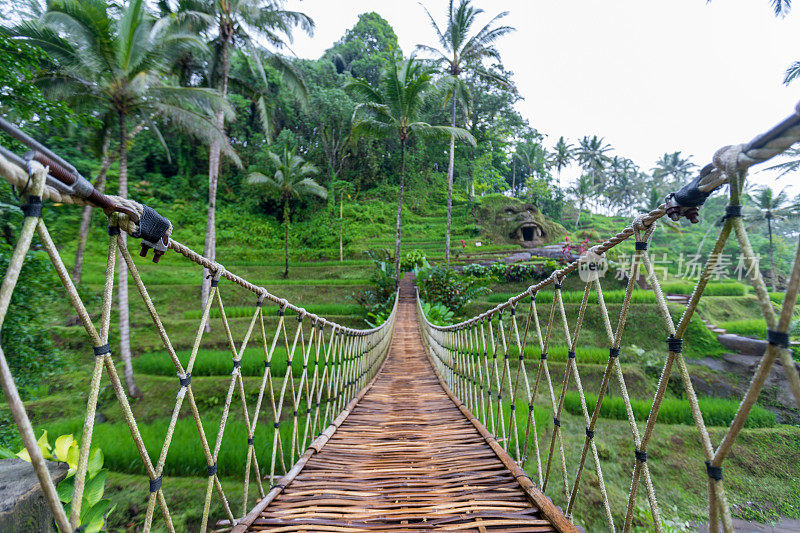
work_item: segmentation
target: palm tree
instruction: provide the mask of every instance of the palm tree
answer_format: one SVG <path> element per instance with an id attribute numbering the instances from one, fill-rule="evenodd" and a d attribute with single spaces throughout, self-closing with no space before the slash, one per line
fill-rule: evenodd
<path id="1" fill-rule="evenodd" d="M 796 215 L 798 204 L 791 202 L 785 190 L 775 193 L 769 186 L 763 186 L 755 189 L 755 194 L 748 194 L 748 196 L 754 203 L 750 206 L 748 219 L 754 223 L 766 222 L 769 239 L 770 267 L 772 292 L 776 292 L 776 277 L 774 260 L 773 239 L 773 222 L 784 220 Z"/>
<path id="2" fill-rule="evenodd" d="M 652 171 L 653 177 L 659 185 L 666 185 L 672 188 L 676 186 L 685 184 L 689 180 L 691 173 L 698 167 L 690 161 L 691 157 L 683 157 L 680 151 L 670 153 L 665 153 L 656 163 Z"/>
<path id="3" fill-rule="evenodd" d="M 248 47 L 251 51 L 256 49 L 256 37 L 278 48 L 284 47 L 286 39 L 291 40 L 291 32 L 297 25 L 310 34 L 314 27 L 313 21 L 306 15 L 300 12 L 284 10 L 285 0 L 214 0 L 209 6 L 209 13 L 217 22 L 217 33 L 212 44 L 214 51 L 212 59 L 211 78 L 224 98 L 227 94 L 230 71 L 230 54 L 232 46 Z M 204 256 L 213 262 L 215 258 L 216 233 L 215 228 L 215 214 L 221 151 L 221 144 L 211 142 L 209 150 L 209 173 L 208 210 L 204 250 Z M 202 303 L 204 307 L 208 297 L 210 286 L 209 272 L 204 272 L 202 287 Z M 218 113 L 215 118 L 215 123 L 220 130 L 224 128 L 224 114 Z M 261 69 L 261 59 L 253 61 Z M 262 111 L 262 121 L 266 117 Z M 259 110 L 266 110 L 262 105 Z"/>
<path id="4" fill-rule="evenodd" d="M 590 137 L 585 135 L 579 142 L 579 146 L 574 150 L 574 156 L 583 168 L 585 172 L 592 180 L 594 185 L 599 186 L 604 178 L 603 174 L 606 166 L 610 159 L 607 153 L 612 150 L 611 146 L 605 142 L 605 138 L 594 135 Z"/>
<path id="5" fill-rule="evenodd" d="M 277 169 L 271 178 L 260 172 L 253 172 L 248 175 L 247 182 L 251 184 L 261 184 L 280 195 L 283 205 L 283 220 L 285 231 L 285 244 L 284 251 L 285 265 L 284 278 L 288 278 L 289 268 L 289 230 L 291 215 L 291 203 L 294 199 L 312 195 L 325 200 L 328 196 L 327 190 L 316 182 L 311 176 L 318 174 L 319 170 L 315 165 L 306 161 L 300 156 L 285 148 L 281 156 L 271 151 L 267 153 Z"/>
<path id="6" fill-rule="evenodd" d="M 778 178 L 790 173 L 800 170 L 800 148 L 796 147 L 791 147 L 778 156 L 782 159 L 788 159 L 788 160 L 774 165 L 767 168 L 764 170 L 779 170 Z"/>
<path id="7" fill-rule="evenodd" d="M 776 16 L 786 16 L 791 8 L 791 0 L 770 0 L 770 3 L 774 11 Z"/>
<path id="8" fill-rule="evenodd" d="M 574 186 L 569 189 L 569 192 L 575 197 L 578 202 L 578 215 L 576 219 L 575 226 L 576 230 L 578 228 L 579 222 L 584 206 L 589 198 L 596 193 L 596 185 L 592 177 L 586 174 L 582 174 L 578 179 Z"/>
<path id="9" fill-rule="evenodd" d="M 209 118 L 214 113 L 231 114 L 230 108 L 216 91 L 202 88 L 173 86 L 167 83 L 168 56 L 177 48 L 203 48 L 203 44 L 192 36 L 172 31 L 168 24 L 159 24 L 147 10 L 144 0 L 132 0 L 122 7 L 118 17 L 111 13 L 104 0 L 53 0 L 41 21 L 27 22 L 11 30 L 14 35 L 44 49 L 54 61 L 54 70 L 39 82 L 43 89 L 52 96 L 66 99 L 74 109 L 92 111 L 108 125 L 116 121 L 118 132 L 119 196 L 128 197 L 127 152 L 130 135 L 127 122 L 131 119 L 144 123 L 165 146 L 164 139 L 154 121 L 156 115 L 208 142 L 217 142 L 232 158 L 236 158 L 222 133 Z M 131 363 L 127 265 L 121 258 L 118 265 L 120 356 L 123 361 L 126 386 L 131 397 L 140 395 L 135 383 Z"/>
<path id="10" fill-rule="evenodd" d="M 474 146 L 476 141 L 471 134 L 464 129 L 450 126 L 437 126 L 419 121 L 419 117 L 424 98 L 424 93 L 432 86 L 432 72 L 412 57 L 406 60 L 391 62 L 382 74 L 379 87 L 374 87 L 364 78 L 351 80 L 345 88 L 365 100 L 354 109 L 353 135 L 357 137 L 363 135 L 388 138 L 393 137 L 399 139 L 401 151 L 401 158 L 396 225 L 395 280 L 399 285 L 400 273 L 401 218 L 405 173 L 405 158 L 408 141 L 412 136 L 433 137 L 439 138 L 444 137 L 467 141 Z"/>
<path id="11" fill-rule="evenodd" d="M 523 144 L 518 145 L 516 153 L 517 160 L 525 167 L 528 177 L 533 177 L 537 175 L 541 178 L 545 177 L 549 178 L 548 168 L 549 162 L 548 154 L 546 148 L 537 140 L 532 141 L 528 141 Z"/>
<path id="12" fill-rule="evenodd" d="M 562 135 L 558 140 L 551 155 L 551 165 L 556 169 L 557 173 L 558 184 L 560 185 L 560 176 L 562 169 L 568 166 L 572 161 L 574 157 L 573 150 L 574 149 L 573 145 L 567 142 L 565 138 Z"/>
<path id="13" fill-rule="evenodd" d="M 445 72 L 450 88 L 450 97 L 452 101 L 451 127 L 456 128 L 457 100 L 468 92 L 463 85 L 459 75 L 469 70 L 475 77 L 506 86 L 511 85 L 507 79 L 482 67 L 485 59 L 500 61 L 499 53 L 494 46 L 494 41 L 515 29 L 509 26 L 496 26 L 497 21 L 507 16 L 509 12 L 502 12 L 494 17 L 478 31 L 471 35 L 471 29 L 484 10 L 472 7 L 471 0 L 461 0 L 457 9 L 451 0 L 448 6 L 446 25 L 440 27 L 427 9 L 423 6 L 435 31 L 441 48 L 418 44 L 417 49 L 431 53 L 434 57 L 434 61 Z M 451 134 L 448 169 L 448 197 L 445 254 L 447 265 L 450 259 L 450 245 L 455 143 L 456 136 Z"/>

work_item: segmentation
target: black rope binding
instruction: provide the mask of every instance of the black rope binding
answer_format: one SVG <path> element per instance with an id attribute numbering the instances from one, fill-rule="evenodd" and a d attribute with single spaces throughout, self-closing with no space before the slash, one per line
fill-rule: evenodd
<path id="1" fill-rule="evenodd" d="M 185 377 L 179 377 L 180 386 L 184 388 L 188 387 L 191 383 L 191 373 L 187 373 Z"/>
<path id="2" fill-rule="evenodd" d="M 723 221 L 729 218 L 733 218 L 742 217 L 742 205 L 735 204 L 733 205 L 727 205 L 725 208 L 725 214 L 722 219 Z"/>
<path id="3" fill-rule="evenodd" d="M 248 445 L 253 445 L 254 443 L 254 436 L 252 436 L 247 439 Z"/>
<path id="4" fill-rule="evenodd" d="M 647 453 L 646 451 L 642 451 L 638 449 L 635 449 L 635 456 L 638 461 L 642 463 L 646 462 L 647 460 Z"/>
<path id="5" fill-rule="evenodd" d="M 788 332 L 783 332 L 767 329 L 767 339 L 768 343 L 775 346 L 779 348 L 790 348 L 790 340 Z"/>
<path id="6" fill-rule="evenodd" d="M 211 279 L 210 286 L 213 287 L 218 287 L 219 283 L 219 279 L 215 277 Z"/>
<path id="7" fill-rule="evenodd" d="M 674 337 L 672 334 L 668 337 L 667 342 L 669 351 L 676 353 L 681 353 L 682 351 L 683 339 Z"/>
<path id="8" fill-rule="evenodd" d="M 558 418 L 554 417 L 553 420 L 555 426 L 557 427 L 561 427 L 561 422 Z"/>
<path id="9" fill-rule="evenodd" d="M 613 347 L 609 349 L 609 355 L 611 358 L 615 358 L 619 356 L 620 350 L 619 348 L 613 348 Z"/>
<path id="10" fill-rule="evenodd" d="M 719 481 L 723 479 L 722 468 L 721 466 L 713 466 L 710 461 L 705 461 L 707 473 L 709 477 L 714 480 Z"/>
<path id="11" fill-rule="evenodd" d="M 233 366 L 234 370 L 235 370 L 241 367 L 241 360 L 233 360 Z"/>
<path id="12" fill-rule="evenodd" d="M 569 352 L 568 350 L 568 358 L 570 359 L 574 359 L 576 358 L 576 354 L 575 352 L 570 350 Z"/>
<path id="13" fill-rule="evenodd" d="M 152 494 L 153 493 L 157 492 L 162 486 L 162 475 L 159 475 L 157 478 L 149 480 L 149 490 Z"/>
<path id="14" fill-rule="evenodd" d="M 20 207 L 26 219 L 27 218 L 33 217 L 37 218 L 41 218 L 42 214 L 42 204 L 41 197 L 33 195 L 28 196 L 28 202 Z"/>
<path id="15" fill-rule="evenodd" d="M 111 236 L 115 236 L 120 235 L 121 231 L 119 227 L 120 226 L 108 226 L 108 235 Z"/>
<path id="16" fill-rule="evenodd" d="M 595 435 L 595 431 L 586 427 L 585 429 L 586 435 L 589 439 L 593 439 Z"/>
<path id="17" fill-rule="evenodd" d="M 207 472 L 208 478 L 217 474 L 217 463 L 212 464 L 214 465 L 209 465 L 207 468 Z"/>
<path id="18" fill-rule="evenodd" d="M 644 241 L 636 241 L 635 244 L 635 250 L 638 251 L 646 251 L 648 248 L 648 242 Z"/>
<path id="19" fill-rule="evenodd" d="M 106 344 L 99 346 L 97 346 L 93 347 L 93 351 L 95 356 L 97 357 L 107 355 L 105 354 L 110 354 L 110 346 L 107 342 Z"/>

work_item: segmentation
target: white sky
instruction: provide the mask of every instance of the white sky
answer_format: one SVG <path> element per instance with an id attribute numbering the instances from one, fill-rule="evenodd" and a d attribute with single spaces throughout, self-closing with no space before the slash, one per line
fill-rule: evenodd
<path id="1" fill-rule="evenodd" d="M 503 10 L 511 12 L 505 20 L 518 30 L 497 43 L 505 67 L 511 70 L 523 99 L 517 107 L 536 129 L 548 135 L 550 145 L 562 134 L 573 141 L 586 134 L 603 135 L 619 154 L 629 158 L 648 171 L 663 152 L 681 151 L 702 167 L 720 146 L 746 142 L 790 114 L 800 98 L 800 80 L 788 87 L 782 85 L 783 73 L 792 60 L 800 60 L 800 13 L 776 19 L 767 0 L 672 0 L 668 1 L 626 0 L 475 0 L 473 4 L 486 10 L 481 22 Z M 422 7 L 413 0 L 289 0 L 286 8 L 302 10 L 315 20 L 317 29 L 313 38 L 297 33 L 292 48 L 299 57 L 317 58 L 357 22 L 358 14 L 375 10 L 393 26 L 406 55 L 419 43 L 437 44 Z M 775 183 L 771 176 L 755 174 L 752 179 L 781 188 L 792 184 L 792 193 L 800 193 L 800 180 L 788 176 Z M 424 0 L 424 4 L 442 24 L 448 0 Z"/>

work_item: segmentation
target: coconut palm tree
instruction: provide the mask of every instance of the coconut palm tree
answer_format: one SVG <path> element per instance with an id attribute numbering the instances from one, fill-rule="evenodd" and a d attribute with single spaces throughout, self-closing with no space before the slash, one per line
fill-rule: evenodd
<path id="1" fill-rule="evenodd" d="M 548 152 L 545 148 L 538 140 L 534 140 L 518 145 L 515 155 L 518 161 L 523 165 L 528 177 L 549 178 L 548 168 L 549 162 Z"/>
<path id="2" fill-rule="evenodd" d="M 256 50 L 256 40 L 268 43 L 276 48 L 282 48 L 287 40 L 291 40 L 292 30 L 298 26 L 309 34 L 313 33 L 314 23 L 308 16 L 302 13 L 283 9 L 286 0 L 213 0 L 209 5 L 209 14 L 217 21 L 216 34 L 212 43 L 213 50 L 210 77 L 218 91 L 225 97 L 227 93 L 230 73 L 230 59 L 231 49 L 235 47 L 244 47 L 252 51 Z M 215 257 L 216 234 L 215 229 L 216 199 L 221 158 L 221 146 L 217 143 L 211 143 L 209 150 L 209 171 L 208 210 L 204 250 L 205 257 L 213 261 Z M 204 306 L 209 293 L 210 283 L 208 272 L 204 272 L 202 287 L 202 302 Z M 214 119 L 218 128 L 224 129 L 225 115 L 218 113 Z M 267 86 L 260 58 L 252 61 L 260 71 L 264 86 Z M 258 108 L 263 122 L 267 118 L 267 107 L 262 103 Z M 272 55 L 277 61 L 278 56 Z"/>
<path id="3" fill-rule="evenodd" d="M 691 156 L 687 157 L 683 157 L 680 151 L 670 153 L 665 153 L 656 163 L 652 171 L 653 177 L 659 185 L 672 187 L 681 186 L 687 182 L 697 165 L 691 162 Z"/>
<path id="4" fill-rule="evenodd" d="M 12 34 L 44 49 L 54 61 L 53 71 L 38 81 L 47 94 L 67 100 L 74 109 L 92 112 L 106 124 L 116 123 L 118 133 L 119 195 L 126 198 L 128 193 L 127 152 L 130 139 L 129 121 L 142 122 L 166 146 L 153 117 L 158 117 L 208 142 L 218 143 L 226 153 L 238 161 L 222 133 L 209 118 L 215 113 L 231 114 L 230 108 L 217 92 L 209 89 L 170 85 L 165 75 L 169 67 L 168 56 L 178 48 L 205 48 L 196 37 L 172 30 L 168 24 L 160 23 L 147 11 L 144 0 L 132 0 L 123 6 L 116 17 L 104 0 L 53 0 L 40 21 L 26 22 L 11 30 Z M 120 259 L 118 265 L 120 356 L 123 361 L 126 386 L 130 395 L 139 396 L 131 363 L 127 271 L 126 263 Z"/>
<path id="5" fill-rule="evenodd" d="M 582 174 L 578 179 L 574 186 L 569 189 L 569 191 L 578 202 L 578 215 L 575 223 L 575 227 L 577 230 L 582 212 L 589 198 L 596 194 L 596 186 L 592 177 L 586 174 Z"/>
<path id="6" fill-rule="evenodd" d="M 287 279 L 289 272 L 289 238 L 291 214 L 291 204 L 294 199 L 298 199 L 304 196 L 316 196 L 325 200 L 328 196 L 327 190 L 316 182 L 311 176 L 318 174 L 319 170 L 315 165 L 306 161 L 300 156 L 285 148 L 281 156 L 271 151 L 268 154 L 276 168 L 273 178 L 259 172 L 253 172 L 248 175 L 247 182 L 251 184 L 262 185 L 278 194 L 283 204 L 283 220 L 285 231 L 285 244 L 284 249 L 285 269 L 283 277 Z"/>
<path id="7" fill-rule="evenodd" d="M 556 169 L 558 184 L 560 187 L 560 176 L 562 169 L 568 166 L 572 161 L 574 157 L 573 152 L 574 148 L 562 135 L 558 140 L 551 155 L 551 160 L 550 160 L 552 167 Z"/>
<path id="8" fill-rule="evenodd" d="M 770 0 L 770 3 L 774 11 L 776 16 L 783 16 L 787 15 L 791 8 L 791 0 Z"/>
<path id="9" fill-rule="evenodd" d="M 440 48 L 423 45 L 417 45 L 418 49 L 432 54 L 433 60 L 445 73 L 452 102 L 451 127 L 456 128 L 457 101 L 468 93 L 459 75 L 468 70 L 475 77 L 505 86 L 510 86 L 509 80 L 484 68 L 482 63 L 487 59 L 501 60 L 498 52 L 494 45 L 496 40 L 514 30 L 511 26 L 496 26 L 498 21 L 508 15 L 507 11 L 497 15 L 475 33 L 470 32 L 477 19 L 484 11 L 471 5 L 471 0 L 461 0 L 457 7 L 449 0 L 446 23 L 440 27 L 427 9 L 423 6 L 436 33 Z M 448 199 L 445 250 L 446 261 L 449 265 L 451 226 L 453 177 L 454 171 L 455 135 L 451 135 L 450 140 L 448 171 Z"/>
<path id="10" fill-rule="evenodd" d="M 604 138 L 594 135 L 590 137 L 585 135 L 580 141 L 574 152 L 575 157 L 584 170 L 587 175 L 592 179 L 594 185 L 599 186 L 604 178 L 605 167 L 610 160 L 608 154 L 612 149 L 611 144 L 606 143 Z"/>
<path id="11" fill-rule="evenodd" d="M 405 158 L 409 139 L 414 136 L 442 138 L 449 137 L 475 145 L 475 139 L 468 131 L 456 127 L 431 125 L 419 120 L 420 110 L 424 100 L 424 93 L 432 87 L 432 70 L 419 63 L 413 56 L 409 59 L 390 63 L 382 74 L 379 87 L 372 87 L 367 80 L 362 78 L 350 81 L 345 88 L 365 101 L 356 106 L 354 113 L 353 135 L 357 137 L 362 135 L 387 138 L 394 137 L 400 141 L 401 156 L 396 227 L 395 269 L 395 282 L 399 284 L 400 274 L 401 217 L 405 174 Z"/>
<path id="12" fill-rule="evenodd" d="M 784 220 L 797 215 L 798 204 L 790 201 L 785 189 L 776 194 L 769 186 L 755 187 L 755 191 L 747 196 L 753 203 L 748 207 L 747 220 L 753 223 L 766 222 L 769 240 L 770 268 L 772 292 L 776 291 L 776 277 L 774 260 L 773 237 L 773 223 Z"/>
<path id="13" fill-rule="evenodd" d="M 765 170 L 779 170 L 778 178 L 790 173 L 800 170 L 800 148 L 796 147 L 791 147 L 778 156 L 782 159 L 787 159 L 787 160 L 766 168 Z"/>

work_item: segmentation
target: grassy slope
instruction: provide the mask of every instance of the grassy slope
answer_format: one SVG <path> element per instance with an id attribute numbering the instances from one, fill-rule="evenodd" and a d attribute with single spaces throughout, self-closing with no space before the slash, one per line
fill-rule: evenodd
<path id="1" fill-rule="evenodd" d="M 282 281 L 281 229 L 275 221 L 221 207 L 218 259 L 231 270 L 306 308 L 345 313 L 330 318 L 360 328 L 365 322 L 354 312 L 352 296 L 365 286 L 373 268 L 360 252 L 373 247 L 393 248 L 393 202 L 364 198 L 362 204 L 347 206 L 346 262 L 338 263 L 338 239 L 319 238 L 319 246 L 313 246 L 321 215 L 297 229 L 289 281 Z M 726 470 L 730 498 L 739 516 L 769 516 L 770 510 L 795 517 L 800 513 L 800 457 L 800 430 L 782 426 L 768 429 L 745 429 Z M 56 431 L 78 431 L 84 406 L 92 356 L 81 327 L 64 327 L 62 318 L 71 314 L 63 301 L 54 303 L 54 330 L 67 360 L 67 369 L 45 386 L 28 406 L 37 425 Z M 706 504 L 704 482 L 697 473 L 702 460 L 694 427 L 658 424 L 650 463 L 664 513 L 701 517 Z M 138 382 L 146 396 L 133 404 L 135 417 L 157 441 L 179 385 L 143 305 L 131 285 L 132 338 Z M 184 359 L 195 340 L 201 269 L 170 253 L 157 265 L 135 258 L 176 349 Z M 633 344 L 650 352 L 663 351 L 665 333 L 662 322 L 646 296 L 634 302 L 623 339 L 623 370 L 630 395 L 645 402 L 651 398 L 658 381 L 628 347 Z M 111 441 L 97 443 L 110 450 L 109 464 L 119 471 L 110 477 L 109 492 L 118 505 L 110 525 L 121 528 L 142 525 L 146 480 L 139 474 L 133 449 L 118 449 Z M 212 319 L 213 329 L 203 337 L 194 386 L 203 413 L 218 413 L 227 387 L 231 352 L 219 319 Z M 632 443 L 627 422 L 604 417 L 600 422 L 597 438 L 606 481 L 617 518 L 623 513 L 632 459 Z M 205 478 L 192 477 L 203 465 L 196 457 L 171 468 L 164 484 L 180 532 L 197 526 L 201 510 L 197 503 L 204 498 Z M 443 257 L 444 207 L 416 201 L 413 193 L 404 216 L 404 250 L 421 249 L 433 260 Z M 580 334 L 581 374 L 586 391 L 596 390 L 601 382 L 608 342 L 600 314 L 589 312 Z M 463 262 L 516 250 L 477 235 L 466 202 L 456 202 L 453 243 L 463 240 L 468 244 L 457 259 Z M 90 242 L 81 290 L 94 310 L 98 309 L 105 260 L 103 227 L 97 223 Z M 718 297 L 709 298 L 700 310 L 712 321 L 750 318 L 758 310 L 752 298 Z M 202 247 L 203 211 L 179 206 L 165 210 L 176 226 L 175 236 L 199 251 Z M 234 339 L 240 340 L 249 322 L 247 308 L 253 308 L 254 295 L 225 281 L 220 285 L 226 309 L 237 309 L 231 323 Z M 600 524 L 597 477 L 589 465 L 581 490 L 577 515 L 590 529 Z M 108 387 L 101 394 L 100 411 L 107 420 L 97 438 L 124 438 L 119 407 Z M 583 421 L 567 412 L 563 415 L 569 475 L 574 475 L 574 466 L 583 442 Z M 702 326 L 693 322 L 687 355 L 718 354 L 718 345 Z M 251 405 L 257 385 L 260 339 L 254 338 L 245 357 L 246 385 Z M 495 294 L 470 305 L 469 313 L 494 306 L 502 292 L 505 297 L 525 289 L 527 283 L 494 285 Z M 583 219 L 583 228 L 594 227 L 601 237 L 621 228 L 628 220 L 596 216 Z M 553 333 L 551 355 L 556 388 L 562 375 L 564 334 L 556 328 Z M 222 479 L 228 495 L 240 507 L 241 486 L 233 476 Z M 172 447 L 197 446 L 196 436 L 185 430 Z M 560 467 L 553 463 L 554 501 L 564 504 L 559 495 Z M 534 380 L 538 347 L 529 339 L 532 362 L 528 367 Z M 550 309 L 545 293 L 537 310 L 544 322 Z M 231 429 L 241 434 L 241 414 L 234 408 Z M 609 297 L 608 308 L 615 326 L 619 303 Z M 265 308 L 268 329 L 278 321 L 269 306 Z M 62 249 L 65 260 L 72 258 L 73 242 L 65 242 Z M 567 314 L 573 321 L 578 303 L 566 303 Z M 219 499 L 214 498 L 212 516 L 222 517 Z M 541 448 L 549 447 L 548 429 L 540 437 Z M 569 280 L 564 289 L 581 290 L 580 284 Z M 678 389 L 672 386 L 667 396 L 678 400 Z M 533 480 L 537 479 L 534 465 L 527 465 Z M 721 436 L 718 429 L 711 429 L 716 442 Z M 607 291 L 621 288 L 609 281 Z M 272 427 L 270 414 L 261 419 Z M 119 343 L 112 330 L 111 346 Z M 672 309 L 676 319 L 681 309 Z M 619 394 L 615 384 L 610 394 Z"/>

